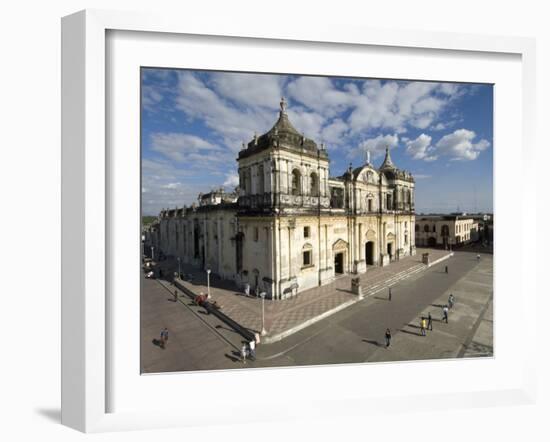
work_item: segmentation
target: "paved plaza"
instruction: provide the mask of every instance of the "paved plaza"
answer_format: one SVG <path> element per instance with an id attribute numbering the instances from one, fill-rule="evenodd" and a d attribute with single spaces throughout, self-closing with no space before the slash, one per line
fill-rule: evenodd
<path id="1" fill-rule="evenodd" d="M 319 291 L 318 296 L 329 299 L 332 295 L 340 301 L 325 301 L 325 306 L 306 313 L 300 311 L 315 303 L 310 298 L 314 294 L 306 292 L 291 300 L 277 301 L 266 301 L 266 325 L 271 328 L 281 323 L 280 315 L 293 312 L 301 318 L 314 316 L 320 311 L 354 300 L 353 304 L 276 342 L 257 346 L 257 361 L 247 363 L 246 367 L 288 366 L 354 362 L 411 360 L 443 358 L 492 356 L 492 255 L 483 255 L 479 263 L 473 253 L 456 252 L 453 257 L 422 272 L 412 272 L 408 277 L 392 283 L 392 301 L 387 300 L 387 289 L 372 293 L 359 303 L 349 291 L 349 277 L 331 283 L 332 293 L 327 287 Z M 195 305 L 180 292 L 176 302 L 173 297 L 174 287 L 168 281 L 143 279 L 142 297 L 142 373 L 154 372 L 243 368 L 237 353 L 243 341 L 242 336 L 218 318 Z M 228 315 L 231 310 L 233 319 L 240 318 L 252 331 L 261 329 L 261 300 L 254 298 L 248 298 L 238 292 L 222 286 L 226 282 L 213 279 L 211 293 Z M 425 336 L 420 336 L 419 319 L 429 311 L 434 319 L 434 329 Z M 451 291 L 457 301 L 449 316 L 449 324 L 441 323 L 442 307 Z M 162 349 L 152 342 L 164 326 L 172 332 L 166 349 Z M 383 333 L 389 326 L 393 336 L 391 347 L 387 350 L 383 344 Z M 226 303 L 232 300 L 246 310 L 240 317 L 236 313 L 240 310 L 232 305 L 230 311 Z M 392 268 L 375 268 L 369 275 L 373 278 L 377 270 L 380 280 L 384 279 L 383 272 Z M 195 290 L 206 290 L 199 279 L 192 278 Z M 420 263 L 411 259 L 410 268 Z M 443 272 L 446 264 L 450 273 Z"/>
<path id="2" fill-rule="evenodd" d="M 268 335 L 261 339 L 263 343 L 275 342 L 327 316 L 358 302 L 359 298 L 351 290 L 351 280 L 354 275 L 345 275 L 335 279 L 332 283 L 300 292 L 297 296 L 284 300 L 266 300 L 264 304 L 264 326 Z M 259 333 L 262 329 L 262 300 L 254 295 L 247 296 L 231 281 L 223 280 L 210 276 L 210 295 L 221 307 L 222 312 L 252 333 Z M 422 253 L 428 249 L 419 249 L 416 256 L 404 258 L 385 267 L 369 267 L 366 274 L 361 275 L 361 284 L 365 297 L 373 296 L 411 274 L 425 270 L 426 266 L 421 261 Z M 177 280 L 178 285 L 183 286 L 196 295 L 208 292 L 206 273 L 190 266 L 183 265 L 177 269 L 175 260 L 163 263 L 168 270 L 164 273 L 173 274 L 173 270 L 180 270 L 187 276 L 182 280 Z M 442 250 L 429 250 L 432 263 L 446 258 L 450 253 Z"/>

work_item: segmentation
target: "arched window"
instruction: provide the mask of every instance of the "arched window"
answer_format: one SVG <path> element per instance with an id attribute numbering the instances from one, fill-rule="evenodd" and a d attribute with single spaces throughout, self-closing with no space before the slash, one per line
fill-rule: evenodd
<path id="1" fill-rule="evenodd" d="M 424 232 L 428 233 L 430 230 L 429 226 L 427 223 L 424 227 Z"/>
<path id="2" fill-rule="evenodd" d="M 302 252 L 302 267 L 309 267 L 314 265 L 313 262 L 313 248 L 310 243 L 303 245 Z"/>
<path id="3" fill-rule="evenodd" d="M 432 230 L 435 234 L 436 231 L 436 228 L 435 223 L 432 228 Z"/>
<path id="4" fill-rule="evenodd" d="M 300 173 L 298 169 L 294 169 L 292 172 L 292 184 L 291 191 L 292 195 L 300 195 L 301 174 Z"/>
<path id="5" fill-rule="evenodd" d="M 319 190 L 319 184 L 316 172 L 312 172 L 310 176 L 310 195 L 313 196 L 318 196 Z"/>

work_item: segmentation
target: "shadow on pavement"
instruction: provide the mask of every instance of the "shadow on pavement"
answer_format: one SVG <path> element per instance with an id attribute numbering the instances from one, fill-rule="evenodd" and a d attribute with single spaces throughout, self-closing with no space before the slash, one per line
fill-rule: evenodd
<path id="1" fill-rule="evenodd" d="M 373 340 L 364 339 L 361 341 L 368 343 L 377 347 L 382 347 L 383 345 L 378 342 L 379 341 Z"/>
<path id="2" fill-rule="evenodd" d="M 241 362 L 240 354 L 238 352 L 234 351 L 230 354 L 225 353 L 225 357 L 229 359 L 233 362 Z"/>
<path id="3" fill-rule="evenodd" d="M 400 331 L 404 333 L 405 333 L 417 336 L 422 336 L 422 334 L 420 333 L 409 331 L 410 330 L 401 329 Z"/>

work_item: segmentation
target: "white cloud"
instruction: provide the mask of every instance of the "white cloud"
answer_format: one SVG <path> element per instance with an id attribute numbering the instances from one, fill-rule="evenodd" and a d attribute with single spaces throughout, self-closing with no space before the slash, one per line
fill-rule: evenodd
<path id="1" fill-rule="evenodd" d="M 160 186 L 161 188 L 168 189 L 178 189 L 182 187 L 182 184 L 179 182 L 175 182 L 177 183 L 170 183 Z"/>
<path id="2" fill-rule="evenodd" d="M 363 93 L 360 98 L 355 100 L 356 104 L 350 115 L 349 122 L 352 130 L 357 133 L 367 130 L 385 128 L 392 129 L 399 133 L 406 132 L 408 126 L 424 129 L 436 121 L 452 99 L 441 93 L 439 84 L 424 82 L 407 82 L 389 81 L 384 83 L 370 80 L 364 83 Z"/>
<path id="3" fill-rule="evenodd" d="M 186 161 L 194 154 L 201 152 L 205 152 L 220 151 L 220 148 L 201 138 L 195 135 L 180 133 L 153 133 L 151 136 L 151 150 L 162 154 L 173 161 L 182 162 Z"/>
<path id="4" fill-rule="evenodd" d="M 437 142 L 436 146 L 437 152 L 441 155 L 445 155 L 451 157 L 451 160 L 474 160 L 479 156 L 480 152 L 488 148 L 490 144 L 487 140 L 483 139 L 474 144 L 473 141 L 476 135 L 474 131 L 463 129 L 458 129 L 452 133 L 444 136 Z"/>
<path id="5" fill-rule="evenodd" d="M 337 118 L 323 128 L 321 134 L 321 138 L 322 142 L 323 142 L 335 145 L 339 145 L 343 143 L 345 138 L 345 135 L 348 130 L 348 125 L 341 119 Z"/>
<path id="6" fill-rule="evenodd" d="M 230 173 L 226 175 L 225 180 L 223 183 L 223 186 L 232 189 L 238 186 L 239 184 L 239 178 L 238 174 L 234 173 Z"/>
<path id="7" fill-rule="evenodd" d="M 414 159 L 428 161 L 433 161 L 442 156 L 450 157 L 451 160 L 474 160 L 478 157 L 480 152 L 488 148 L 490 144 L 487 140 L 483 139 L 475 143 L 473 141 L 476 135 L 475 132 L 465 129 L 459 129 L 450 134 L 444 136 L 434 145 L 432 145 L 432 137 L 423 133 L 414 140 L 407 139 L 405 142 L 407 153 Z"/>
<path id="8" fill-rule="evenodd" d="M 297 130 L 303 133 L 306 137 L 311 138 L 317 141 L 321 140 L 321 130 L 325 121 L 324 117 L 314 112 L 310 112 L 303 108 L 299 107 L 293 107 L 292 109 L 288 109 L 288 117 Z"/>
<path id="9" fill-rule="evenodd" d="M 352 149 L 348 155 L 350 157 L 361 158 L 362 160 L 366 158 L 366 152 L 369 151 L 372 158 L 378 158 L 385 154 L 386 147 L 391 149 L 397 147 L 399 140 L 398 134 L 391 135 L 387 135 L 380 135 L 374 138 L 363 140 L 356 148 Z"/>
<path id="10" fill-rule="evenodd" d="M 284 76 L 277 75 L 257 74 L 235 73 L 213 73 L 210 78 L 214 88 L 217 93 L 222 96 L 244 105 L 255 107 L 265 107 L 271 109 L 278 109 L 281 98 L 283 94 L 282 88 L 284 83 Z"/>
<path id="11" fill-rule="evenodd" d="M 408 154 L 412 156 L 412 158 L 427 161 L 433 161 L 438 158 L 434 154 L 435 148 L 431 145 L 432 137 L 423 133 L 414 140 L 407 139 L 406 144 L 406 150 Z"/>
<path id="12" fill-rule="evenodd" d="M 334 116 L 343 111 L 352 104 L 357 93 L 357 88 L 348 87 L 346 91 L 339 90 L 334 85 L 331 79 L 324 77 L 308 77 L 302 76 L 287 85 L 287 90 L 290 97 L 306 106 L 317 113 L 330 117 Z"/>
<path id="13" fill-rule="evenodd" d="M 199 77 L 187 71 L 179 74 L 179 88 L 176 103 L 177 108 L 185 113 L 189 118 L 201 120 L 213 133 L 219 136 L 227 147 L 235 152 L 239 150 L 241 143 L 251 140 L 255 132 L 262 133 L 268 130 L 273 124 L 276 118 L 276 112 L 265 108 L 243 107 L 239 108 L 227 98 L 220 95 L 206 85 Z M 256 101 L 261 103 L 263 99 L 261 96 Z"/>
<path id="14" fill-rule="evenodd" d="M 454 96 L 459 93 L 459 85 L 454 83 L 441 83 L 439 86 L 439 90 L 444 94 L 450 96 Z"/>

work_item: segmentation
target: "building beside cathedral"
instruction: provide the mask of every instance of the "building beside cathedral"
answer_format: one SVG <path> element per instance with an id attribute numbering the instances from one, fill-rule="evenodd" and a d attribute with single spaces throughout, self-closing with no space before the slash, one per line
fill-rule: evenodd
<path id="1" fill-rule="evenodd" d="M 268 299 L 284 299 L 306 289 L 326 284 L 342 274 L 368 274 L 368 266 L 384 266 L 405 256 L 415 254 L 414 180 L 411 174 L 396 167 L 393 163 L 388 148 L 382 164 L 378 169 L 371 164 L 369 154 L 363 166 L 354 169 L 350 168 L 341 176 L 331 177 L 329 173 L 329 157 L 326 149 L 297 131 L 289 120 L 283 98 L 278 119 L 272 129 L 260 136 L 255 136 L 238 154 L 239 185 L 237 194 L 224 193 L 222 189 L 199 196 L 199 203 L 190 208 L 163 210 L 149 231 L 146 241 L 158 251 L 178 257 L 184 262 L 210 269 L 221 277 L 234 280 L 239 285 L 250 284 L 251 288 L 266 292 Z"/>
<path id="2" fill-rule="evenodd" d="M 452 214 L 450 215 L 432 215 L 422 216 L 417 219 L 415 230 L 415 242 L 420 246 L 432 247 L 441 246 L 445 248 L 456 246 L 461 246 L 479 240 L 480 223 L 474 217 L 463 214 Z"/>

